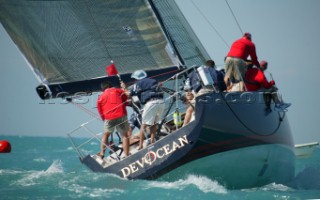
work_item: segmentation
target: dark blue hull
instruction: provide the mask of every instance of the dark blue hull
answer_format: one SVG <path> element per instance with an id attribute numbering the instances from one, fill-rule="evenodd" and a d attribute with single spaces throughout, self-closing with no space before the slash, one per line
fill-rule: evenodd
<path id="1" fill-rule="evenodd" d="M 267 105 L 262 93 L 251 93 L 251 100 L 248 101 L 244 93 L 235 93 L 226 98 L 225 94 L 215 94 L 204 95 L 199 102 L 205 105 L 202 129 L 197 142 L 193 149 L 182 159 L 169 169 L 162 171 L 163 176 L 162 179 L 167 180 L 184 178 L 186 174 L 193 174 L 202 175 L 217 180 L 221 183 L 231 188 L 243 188 L 259 186 L 274 182 L 281 183 L 285 183 L 289 181 L 294 177 L 295 165 L 295 158 L 293 150 L 293 140 L 287 117 L 284 112 L 277 112 L 273 110 L 274 104 Z"/>
<path id="2" fill-rule="evenodd" d="M 90 156 L 84 157 L 83 162 L 94 171 L 112 173 L 130 179 L 140 178 L 147 179 L 152 179 L 160 177 L 165 180 L 169 180 L 183 178 L 189 174 L 202 175 L 219 181 L 229 187 L 234 188 L 244 188 L 276 182 L 282 183 L 288 181 L 293 178 L 295 157 L 293 151 L 293 142 L 291 133 L 287 118 L 284 112 L 279 112 L 273 111 L 273 104 L 266 104 L 263 94 L 255 93 L 250 94 L 240 93 L 229 94 L 219 93 L 210 93 L 212 94 L 203 95 L 197 99 L 196 110 L 196 119 L 186 126 L 158 141 L 153 145 L 107 168 L 103 168 Z M 150 165 L 139 165 L 144 157 L 151 151 L 157 152 L 157 150 L 165 147 L 172 150 L 172 142 L 176 141 L 185 136 L 188 141 L 184 146 L 179 143 L 179 148 L 165 156 L 160 156 L 161 158 L 155 154 L 156 160 Z M 250 99 L 244 95 L 252 95 Z M 129 173 L 124 173 L 124 169 Z M 160 150 L 162 153 L 166 150 Z"/>

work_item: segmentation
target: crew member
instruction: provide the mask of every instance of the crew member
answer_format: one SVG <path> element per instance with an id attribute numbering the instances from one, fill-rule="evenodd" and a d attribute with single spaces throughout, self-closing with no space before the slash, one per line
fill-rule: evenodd
<path id="1" fill-rule="evenodd" d="M 245 78 L 246 86 L 249 92 L 250 91 L 261 91 L 270 93 L 274 102 L 275 102 L 275 110 L 280 111 L 286 111 L 286 109 L 292 104 L 288 103 L 284 103 L 282 99 L 280 94 L 278 93 L 278 89 L 275 85 L 275 81 L 274 80 L 268 81 L 266 77 L 265 76 L 264 71 L 267 70 L 268 66 L 268 62 L 264 60 L 260 62 L 260 69 L 258 68 L 249 67 L 249 68 L 246 73 Z"/>
<path id="2" fill-rule="evenodd" d="M 249 55 L 250 55 L 252 61 L 254 65 L 255 65 L 259 68 L 260 67 L 256 53 L 256 51 L 255 44 L 251 41 L 252 37 L 250 33 L 245 33 L 242 38 L 241 38 L 237 40 L 233 43 L 229 52 L 227 55 L 225 63 L 226 72 L 224 80 L 228 91 L 235 91 L 232 87 L 237 85 L 239 87 L 236 90 L 240 91 L 244 91 L 244 86 L 243 79 L 245 75 L 246 71 L 246 66 L 245 59 L 246 61 Z M 230 83 L 232 82 L 233 84 Z"/>
<path id="3" fill-rule="evenodd" d="M 126 84 L 121 81 L 121 87 L 128 92 L 126 92 L 128 96 L 138 96 L 139 99 L 142 105 L 144 105 L 142 115 L 142 124 L 140 129 L 140 133 L 139 150 L 143 148 L 144 133 L 148 132 L 147 129 L 151 130 L 150 131 L 151 139 L 151 143 L 154 143 L 155 139 L 155 135 L 157 130 L 157 123 L 160 123 L 163 112 L 165 106 L 163 98 L 163 93 L 160 93 L 157 81 L 155 79 L 147 78 L 146 72 L 142 70 L 137 70 L 130 76 L 137 80 L 134 87 L 129 90 L 126 89 Z"/>
<path id="4" fill-rule="evenodd" d="M 106 81 L 101 84 L 103 92 L 99 97 L 97 103 L 97 108 L 102 120 L 104 121 L 104 134 L 102 138 L 101 147 L 101 151 L 97 155 L 103 158 L 105 153 L 106 147 L 111 145 L 108 140 L 109 137 L 113 132 L 115 128 L 122 136 L 124 153 L 127 157 L 129 154 L 129 140 L 128 136 L 129 126 L 127 119 L 127 115 L 126 106 L 128 105 L 127 101 L 127 97 L 122 89 L 113 87 L 110 82 Z"/>

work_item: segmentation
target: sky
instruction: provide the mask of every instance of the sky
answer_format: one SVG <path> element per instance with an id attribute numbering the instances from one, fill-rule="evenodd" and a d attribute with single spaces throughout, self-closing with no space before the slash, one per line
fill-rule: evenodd
<path id="1" fill-rule="evenodd" d="M 228 0 L 243 32 L 250 32 L 256 45 L 258 59 L 269 61 L 269 70 L 273 75 L 277 85 L 281 92 L 285 101 L 293 103 L 288 112 L 289 120 L 295 143 L 303 143 L 315 141 L 320 141 L 320 136 L 318 127 L 320 108 L 318 104 L 319 93 L 316 89 L 320 82 L 320 66 L 316 59 L 320 57 L 320 28 L 319 24 L 320 16 L 320 0 Z M 0 135 L 65 136 L 70 131 L 87 121 L 93 118 L 73 105 L 67 104 L 62 104 L 60 100 L 55 100 L 50 102 L 44 102 L 37 96 L 35 88 L 39 83 L 35 77 L 21 54 L 0 24 L 0 89 L 1 93 L 0 104 Z M 219 65 L 223 65 L 223 61 L 233 41 L 241 37 L 241 33 L 227 5 L 225 0 L 176 0 L 195 32 L 213 60 Z M 86 107 L 93 110 L 95 106 L 96 96 L 89 97 L 89 103 Z M 225 44 L 215 31 L 214 27 L 228 44 Z"/>

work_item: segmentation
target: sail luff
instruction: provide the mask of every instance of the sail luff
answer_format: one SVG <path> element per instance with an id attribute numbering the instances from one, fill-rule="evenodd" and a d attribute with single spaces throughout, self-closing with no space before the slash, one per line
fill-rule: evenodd
<path id="1" fill-rule="evenodd" d="M 170 34 L 165 27 L 165 26 L 163 22 L 163 20 L 160 14 L 159 13 L 158 9 L 156 8 L 152 0 L 148 0 L 148 1 L 156 16 L 165 34 L 166 35 L 169 42 L 172 46 L 174 50 L 174 52 L 177 56 L 179 60 L 179 62 L 183 65 L 185 64 L 183 59 L 174 43 L 174 42 Z"/>
<path id="2" fill-rule="evenodd" d="M 199 38 L 198 38 L 189 22 L 188 22 L 186 18 L 180 9 L 175 1 L 173 1 L 172 0 L 171 5 L 176 12 L 176 13 L 180 13 L 177 16 L 179 17 L 182 24 L 184 24 L 185 29 L 186 29 L 189 34 L 189 35 L 193 41 L 193 42 L 197 44 L 198 51 L 197 51 L 199 56 L 200 56 L 203 61 L 210 59 L 210 57 L 203 45 Z"/>
<path id="3" fill-rule="evenodd" d="M 158 10 L 164 24 L 164 28 L 169 32 L 175 47 L 179 53 L 186 66 L 199 65 L 204 64 L 205 61 L 210 58 L 210 57 L 188 22 L 181 11 L 176 2 L 171 0 L 150 0 L 157 9 Z"/>

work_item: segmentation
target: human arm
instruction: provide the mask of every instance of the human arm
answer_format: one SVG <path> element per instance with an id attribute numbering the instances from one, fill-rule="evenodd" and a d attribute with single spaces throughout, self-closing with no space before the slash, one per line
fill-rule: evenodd
<path id="1" fill-rule="evenodd" d="M 275 81 L 273 80 L 269 82 L 266 78 L 263 72 L 261 72 L 262 74 L 261 78 L 262 77 L 261 83 L 262 87 L 268 89 L 275 85 Z"/>
<path id="2" fill-rule="evenodd" d="M 105 119 L 103 114 L 102 103 L 101 96 L 98 98 L 97 105 L 98 112 L 103 122 Z"/>
<path id="3" fill-rule="evenodd" d="M 126 105 L 124 106 L 128 106 L 129 105 L 128 96 L 125 91 L 120 89 L 121 91 L 120 90 L 120 95 L 122 102 Z"/>
<path id="4" fill-rule="evenodd" d="M 120 85 L 124 92 L 127 96 L 128 97 L 130 97 L 131 96 L 130 91 L 127 87 L 125 83 L 122 81 L 121 80 Z"/>
<path id="5" fill-rule="evenodd" d="M 250 46 L 249 51 L 250 56 L 253 63 L 253 64 L 259 68 L 260 68 L 260 63 L 259 65 L 258 59 L 256 54 L 256 50 L 255 45 L 253 42 Z"/>

